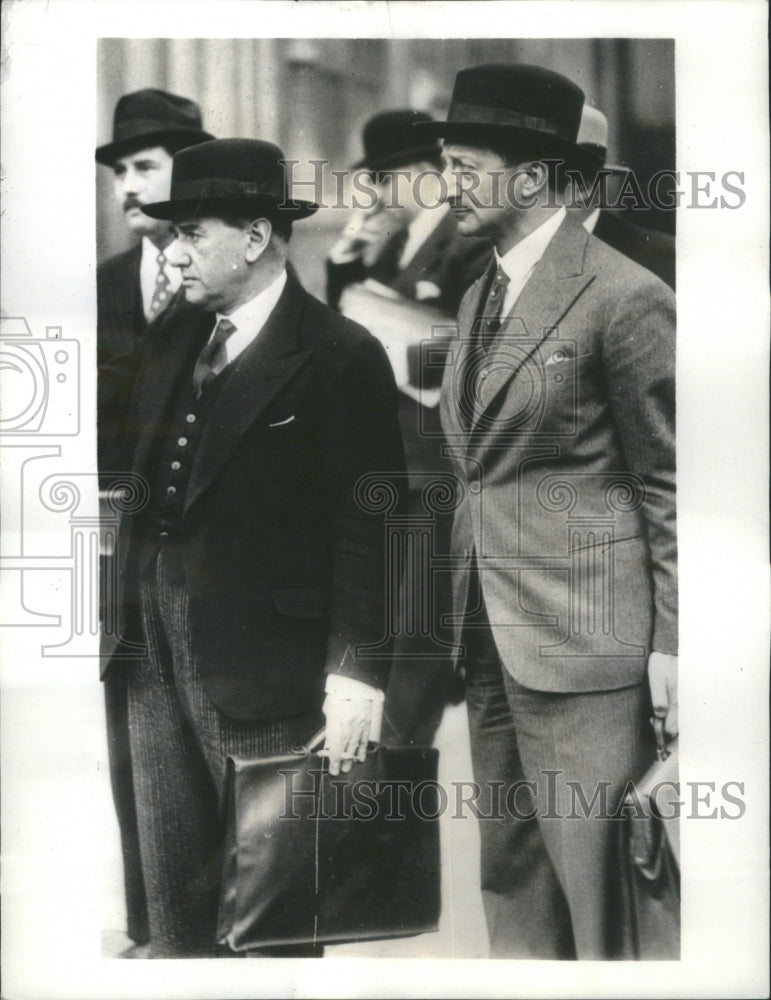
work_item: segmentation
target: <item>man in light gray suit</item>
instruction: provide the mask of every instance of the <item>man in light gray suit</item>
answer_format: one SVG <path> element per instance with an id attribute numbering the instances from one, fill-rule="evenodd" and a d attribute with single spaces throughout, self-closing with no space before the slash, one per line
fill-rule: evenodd
<path id="1" fill-rule="evenodd" d="M 495 64 L 459 72 L 447 122 L 414 126 L 444 139 L 449 198 L 462 235 L 491 237 L 496 258 L 462 300 L 459 332 L 443 382 L 442 421 L 462 496 L 453 530 L 454 611 L 467 695 L 482 844 L 482 886 L 493 957 L 602 959 L 621 957 L 615 895 L 614 820 L 628 782 L 641 776 L 653 758 L 652 712 L 660 729 L 676 732 L 677 607 L 674 407 L 675 297 L 662 281 L 589 234 L 559 206 L 561 166 L 581 166 L 576 142 L 584 95 L 569 79 L 539 67 Z"/>

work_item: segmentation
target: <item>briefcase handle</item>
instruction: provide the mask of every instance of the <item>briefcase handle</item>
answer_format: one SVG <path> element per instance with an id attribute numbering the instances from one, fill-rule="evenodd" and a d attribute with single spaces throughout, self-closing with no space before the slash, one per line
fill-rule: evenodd
<path id="1" fill-rule="evenodd" d="M 292 747 L 291 752 L 300 756 L 306 756 L 316 751 L 323 746 L 326 736 L 326 731 L 325 726 L 317 731 L 304 745 Z M 368 753 L 377 750 L 382 744 L 370 741 L 368 747 Z"/>
<path id="2" fill-rule="evenodd" d="M 322 746 L 325 740 L 326 734 L 325 726 L 322 726 L 304 745 L 292 747 L 291 752 L 300 756 L 309 755 Z"/>

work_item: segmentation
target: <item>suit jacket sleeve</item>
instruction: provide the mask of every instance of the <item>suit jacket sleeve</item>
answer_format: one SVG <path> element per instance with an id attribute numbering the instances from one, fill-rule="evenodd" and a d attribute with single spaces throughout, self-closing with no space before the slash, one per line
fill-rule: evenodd
<path id="1" fill-rule="evenodd" d="M 373 337 L 359 340 L 327 383 L 322 411 L 326 416 L 320 429 L 332 523 L 332 577 L 330 595 L 327 670 L 348 676 L 380 688 L 386 688 L 390 650 L 386 642 L 375 657 L 367 656 L 360 647 L 379 644 L 387 635 L 387 602 L 389 591 L 384 510 L 372 511 L 357 492 L 357 484 L 364 475 L 376 473 L 382 482 L 382 494 L 393 498 L 389 516 L 403 509 L 404 458 L 397 416 L 397 394 L 391 367 L 383 348 Z"/>
<path id="2" fill-rule="evenodd" d="M 604 349 L 607 381 L 615 420 L 628 468 L 642 478 L 645 488 L 643 507 L 650 551 L 654 599 L 654 624 L 652 648 L 663 653 L 677 654 L 677 597 L 675 406 L 675 303 L 673 294 L 658 279 L 641 280 L 617 302 L 608 328 Z"/>

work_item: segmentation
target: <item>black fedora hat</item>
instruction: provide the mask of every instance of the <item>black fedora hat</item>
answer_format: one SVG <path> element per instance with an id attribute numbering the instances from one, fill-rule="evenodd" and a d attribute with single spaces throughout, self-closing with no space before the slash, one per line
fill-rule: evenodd
<path id="1" fill-rule="evenodd" d="M 457 73 L 447 121 L 415 124 L 414 130 L 424 136 L 438 136 L 450 141 L 477 143 L 523 139 L 537 155 L 559 157 L 572 161 L 576 158 L 576 143 L 585 93 L 575 83 L 558 73 L 542 67 L 523 64 L 487 64 L 463 69 Z"/>
<path id="2" fill-rule="evenodd" d="M 197 104 L 189 99 L 160 90 L 148 88 L 121 96 L 117 103 L 114 114 L 112 141 L 95 149 L 97 162 L 110 166 L 120 157 L 147 146 L 162 145 L 167 141 L 173 141 L 177 148 L 182 148 L 183 142 L 192 145 L 213 139 L 211 134 L 203 130 L 200 110 Z"/>
<path id="3" fill-rule="evenodd" d="M 380 113 L 369 120 L 363 129 L 362 140 L 365 155 L 361 160 L 354 164 L 353 169 L 364 168 L 371 171 L 394 169 L 407 164 L 419 162 L 424 159 L 435 160 L 441 156 L 441 148 L 437 139 L 419 135 L 413 127 L 414 124 L 433 122 L 433 118 L 425 113 L 410 109 L 398 109 Z"/>
<path id="4" fill-rule="evenodd" d="M 315 203 L 290 198 L 287 190 L 283 152 L 278 146 L 261 140 L 229 138 L 213 140 L 182 150 L 174 155 L 169 200 L 142 206 L 142 211 L 155 219 L 174 220 L 237 211 L 264 213 L 269 217 L 305 218 L 318 210 Z"/>

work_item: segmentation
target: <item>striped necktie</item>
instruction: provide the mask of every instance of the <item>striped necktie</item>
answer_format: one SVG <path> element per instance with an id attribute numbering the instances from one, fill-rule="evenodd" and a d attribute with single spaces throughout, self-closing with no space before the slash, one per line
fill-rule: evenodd
<path id="1" fill-rule="evenodd" d="M 219 321 L 212 337 L 202 350 L 197 360 L 193 375 L 193 385 L 196 398 L 200 397 L 202 393 L 207 387 L 227 365 L 227 355 L 225 344 L 228 339 L 236 330 L 235 325 L 225 317 Z"/>

